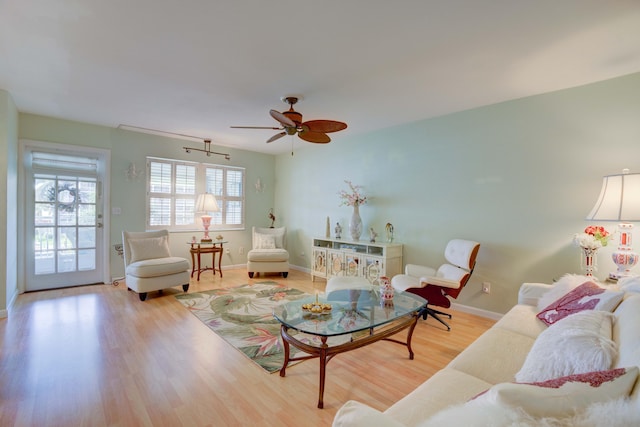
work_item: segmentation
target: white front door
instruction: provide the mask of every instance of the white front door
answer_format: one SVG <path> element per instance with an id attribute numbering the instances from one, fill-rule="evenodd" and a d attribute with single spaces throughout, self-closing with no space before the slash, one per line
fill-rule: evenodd
<path id="1" fill-rule="evenodd" d="M 104 282 L 104 219 L 103 186 L 105 171 L 105 155 L 92 149 L 85 150 L 76 147 L 51 149 L 46 146 L 26 144 L 23 151 L 24 161 L 25 239 L 25 290 L 29 291 L 98 283 Z"/>

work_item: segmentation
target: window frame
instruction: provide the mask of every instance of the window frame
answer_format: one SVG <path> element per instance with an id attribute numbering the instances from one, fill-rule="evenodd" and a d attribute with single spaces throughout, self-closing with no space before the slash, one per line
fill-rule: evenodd
<path id="1" fill-rule="evenodd" d="M 244 230 L 246 214 L 246 169 L 242 167 L 147 156 L 146 161 L 147 178 L 146 183 L 146 205 L 145 214 L 146 230 L 152 230 L 167 229 L 171 232 L 183 232 L 202 231 L 201 214 L 193 212 L 193 221 L 185 224 L 176 224 L 177 213 L 176 204 L 177 200 L 187 201 L 181 212 L 183 217 L 191 214 L 188 208 L 194 209 L 198 195 L 209 190 L 216 198 L 220 211 L 210 213 L 212 217 L 210 232 L 226 230 Z M 170 165 L 170 191 L 152 191 L 152 176 L 151 171 L 152 163 L 158 163 Z M 162 200 L 169 200 L 169 223 L 151 225 L 151 201 L 155 198 Z M 176 172 L 178 166 L 195 167 L 195 178 L 193 183 L 182 181 L 182 191 L 177 192 L 177 179 Z M 230 195 L 229 176 L 240 173 L 240 179 L 235 179 L 236 188 L 240 186 L 239 195 Z M 218 182 L 207 182 L 207 170 L 222 171 L 222 180 Z M 240 212 L 233 215 L 229 208 L 233 205 L 239 208 Z M 193 187 L 193 194 L 188 191 L 189 187 Z"/>

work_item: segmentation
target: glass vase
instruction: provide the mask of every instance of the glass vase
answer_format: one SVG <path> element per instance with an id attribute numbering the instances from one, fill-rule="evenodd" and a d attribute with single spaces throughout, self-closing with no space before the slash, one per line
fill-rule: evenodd
<path id="1" fill-rule="evenodd" d="M 353 205 L 353 212 L 349 224 L 349 230 L 351 239 L 355 241 L 359 240 L 362 233 L 362 221 L 359 212 L 359 204 L 357 203 Z"/>

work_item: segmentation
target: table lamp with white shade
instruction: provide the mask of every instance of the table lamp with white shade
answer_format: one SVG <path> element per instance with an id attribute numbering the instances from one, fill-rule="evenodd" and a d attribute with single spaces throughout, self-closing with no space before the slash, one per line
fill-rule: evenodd
<path id="1" fill-rule="evenodd" d="M 217 212 L 220 210 L 216 200 L 213 194 L 209 193 L 203 193 L 198 196 L 196 203 L 195 209 L 196 213 L 205 213 L 201 216 L 204 229 L 204 236 L 201 240 L 201 242 L 211 242 L 212 240 L 209 235 L 209 228 L 212 217 L 208 214 L 211 212 Z"/>
<path id="2" fill-rule="evenodd" d="M 622 174 L 604 176 L 601 191 L 596 203 L 586 219 L 594 221 L 618 221 L 619 242 L 617 250 L 612 254 L 612 258 L 617 267 L 617 271 L 609 273 L 609 278 L 615 280 L 632 275 L 631 268 L 638 263 L 639 255 L 633 251 L 632 238 L 633 222 L 640 221 L 640 173 L 629 173 L 629 169 L 624 169 Z"/>

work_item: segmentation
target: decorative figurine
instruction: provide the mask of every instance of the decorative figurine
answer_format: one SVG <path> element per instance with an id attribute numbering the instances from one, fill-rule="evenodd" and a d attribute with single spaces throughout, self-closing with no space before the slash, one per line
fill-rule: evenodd
<path id="1" fill-rule="evenodd" d="M 371 243 L 375 243 L 376 238 L 378 235 L 378 233 L 374 231 L 373 227 L 370 227 L 369 233 L 370 235 L 370 241 Z"/>
<path id="2" fill-rule="evenodd" d="M 337 239 L 341 239 L 342 228 L 339 223 L 340 222 L 337 222 L 335 228 L 335 238 Z"/>
<path id="3" fill-rule="evenodd" d="M 273 208 L 271 208 L 269 212 L 268 216 L 271 221 L 271 223 L 270 228 L 274 228 L 274 223 L 276 219 L 276 218 L 273 212 Z"/>
<path id="4" fill-rule="evenodd" d="M 385 227 L 387 242 L 390 243 L 393 241 L 394 228 L 392 224 L 391 223 L 387 223 Z"/>

